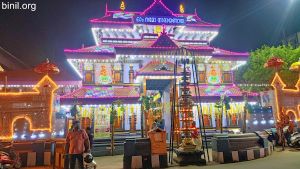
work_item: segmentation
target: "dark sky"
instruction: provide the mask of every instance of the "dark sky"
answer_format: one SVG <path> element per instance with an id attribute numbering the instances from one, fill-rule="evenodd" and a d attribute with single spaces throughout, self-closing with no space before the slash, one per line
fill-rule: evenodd
<path id="1" fill-rule="evenodd" d="M 0 8 L 0 45 L 22 60 L 29 64 L 34 65 L 47 58 L 53 59 L 57 61 L 63 61 L 65 57 L 63 51 L 64 48 L 80 48 L 83 43 L 86 46 L 94 45 L 92 34 L 90 28 L 89 19 L 104 16 L 105 2 L 108 1 L 109 9 L 119 10 L 120 0 L 18 0 L 22 3 L 37 3 L 37 9 L 34 13 L 29 10 L 4 10 Z M 218 37 L 211 43 L 215 46 L 231 50 L 240 51 L 250 51 L 259 47 L 264 44 L 268 44 L 272 45 L 278 43 L 283 36 L 283 31 L 288 35 L 300 30 L 300 0 L 163 0 L 168 7 L 174 11 L 178 11 L 178 7 L 181 2 L 185 4 L 186 9 L 186 13 L 193 13 L 197 7 L 198 15 L 207 22 L 223 24 Z M 125 0 L 127 6 L 126 10 L 140 11 L 144 9 L 154 1 L 152 0 Z M 13 2 L 17 0 L 0 0 L 1 3 Z"/>

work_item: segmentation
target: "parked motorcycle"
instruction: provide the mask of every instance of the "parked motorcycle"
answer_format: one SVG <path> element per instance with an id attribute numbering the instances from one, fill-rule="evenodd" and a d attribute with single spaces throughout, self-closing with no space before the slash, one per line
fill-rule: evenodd
<path id="1" fill-rule="evenodd" d="M 13 147 L 14 146 L 8 146 L 4 147 L 0 146 L 0 169 L 17 169 L 21 168 L 21 163 L 20 159 L 18 155 L 15 151 Z"/>
<path id="2" fill-rule="evenodd" d="M 290 138 L 290 144 L 288 144 L 292 147 L 296 148 L 300 148 L 300 133 L 296 132 L 292 134 Z"/>

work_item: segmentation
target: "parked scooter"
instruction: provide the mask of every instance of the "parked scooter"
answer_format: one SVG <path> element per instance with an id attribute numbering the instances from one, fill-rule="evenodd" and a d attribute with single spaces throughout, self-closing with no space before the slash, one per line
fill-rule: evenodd
<path id="1" fill-rule="evenodd" d="M 296 132 L 292 134 L 290 139 L 290 143 L 289 146 L 296 148 L 300 148 L 300 133 Z"/>

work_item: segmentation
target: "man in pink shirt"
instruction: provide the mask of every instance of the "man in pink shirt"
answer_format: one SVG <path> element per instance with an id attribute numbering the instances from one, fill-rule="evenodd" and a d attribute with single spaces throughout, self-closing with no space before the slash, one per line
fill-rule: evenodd
<path id="1" fill-rule="evenodd" d="M 85 130 L 80 129 L 80 125 L 79 121 L 74 121 L 72 127 L 72 128 L 67 135 L 66 142 L 66 153 L 69 154 L 70 164 L 70 169 L 75 169 L 76 160 L 78 160 L 79 168 L 80 169 L 84 169 L 83 164 L 83 153 L 88 152 L 90 152 L 90 147 L 89 138 Z"/>

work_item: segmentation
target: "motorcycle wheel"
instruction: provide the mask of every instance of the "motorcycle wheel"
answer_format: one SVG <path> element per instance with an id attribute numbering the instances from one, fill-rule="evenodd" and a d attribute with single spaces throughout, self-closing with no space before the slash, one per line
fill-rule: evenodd
<path id="1" fill-rule="evenodd" d="M 296 147 L 300 148 L 300 141 L 299 139 L 296 145 L 295 143 Z"/>

